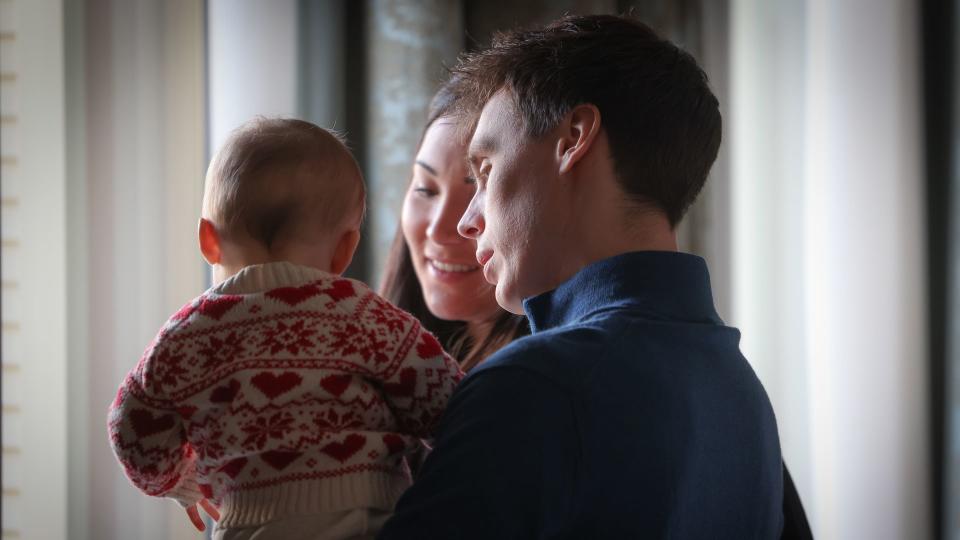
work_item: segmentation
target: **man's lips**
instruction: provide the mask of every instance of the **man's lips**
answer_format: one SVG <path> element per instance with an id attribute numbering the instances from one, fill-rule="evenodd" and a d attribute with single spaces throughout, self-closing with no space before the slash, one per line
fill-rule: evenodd
<path id="1" fill-rule="evenodd" d="M 491 259 L 493 255 L 493 251 L 485 249 L 477 252 L 476 257 L 477 261 L 480 266 L 484 266 Z"/>

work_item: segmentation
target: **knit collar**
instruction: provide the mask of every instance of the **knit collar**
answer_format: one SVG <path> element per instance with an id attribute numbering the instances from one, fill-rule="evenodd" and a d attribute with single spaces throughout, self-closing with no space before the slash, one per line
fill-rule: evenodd
<path id="1" fill-rule="evenodd" d="M 289 262 L 282 261 L 248 266 L 243 268 L 237 273 L 211 289 L 213 294 L 253 294 L 267 291 L 275 288 L 304 285 L 322 279 L 336 277 L 332 274 L 315 268 L 293 264 Z"/>
<path id="2" fill-rule="evenodd" d="M 611 310 L 626 310 L 659 320 L 673 320 L 714 324 L 723 324 L 715 311 L 707 266 L 702 258 L 685 253 L 648 251 L 622 254 L 589 265 L 555 289 L 524 300 L 523 305 L 530 322 L 531 331 L 535 333 L 588 320 L 591 316 Z"/>

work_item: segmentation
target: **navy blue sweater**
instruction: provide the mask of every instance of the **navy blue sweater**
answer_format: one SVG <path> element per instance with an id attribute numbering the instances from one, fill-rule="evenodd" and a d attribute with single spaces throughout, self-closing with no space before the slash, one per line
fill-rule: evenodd
<path id="1" fill-rule="evenodd" d="M 475 539 L 778 538 L 783 524 L 781 456 L 775 417 L 763 387 L 739 350 L 739 331 L 723 325 L 714 308 L 706 264 L 696 256 L 667 252 L 638 252 L 621 255 L 590 265 L 553 291 L 525 300 L 533 335 L 513 342 L 472 372 L 456 390 L 436 434 L 435 445 L 412 488 L 400 499 L 395 513 L 379 536 L 383 539 Z"/>

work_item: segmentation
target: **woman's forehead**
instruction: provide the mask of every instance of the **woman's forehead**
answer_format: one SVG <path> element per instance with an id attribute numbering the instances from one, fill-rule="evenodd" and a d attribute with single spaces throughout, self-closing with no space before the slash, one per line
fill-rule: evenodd
<path id="1" fill-rule="evenodd" d="M 461 170 L 465 167 L 466 146 L 456 135 L 457 127 L 455 123 L 441 119 L 430 126 L 427 131 L 416 157 L 417 164 L 425 165 L 434 171 L 428 171 L 438 175 L 447 174 Z"/>

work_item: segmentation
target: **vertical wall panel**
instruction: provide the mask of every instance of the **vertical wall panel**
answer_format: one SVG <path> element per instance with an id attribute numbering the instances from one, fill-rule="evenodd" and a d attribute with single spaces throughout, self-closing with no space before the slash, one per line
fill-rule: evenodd
<path id="1" fill-rule="evenodd" d="M 3 513 L 2 534 L 4 538 L 64 538 L 67 531 L 67 423 L 66 264 L 64 87 L 63 7 L 59 1 L 0 0 L 0 128 L 3 132 L 0 141 L 0 189 L 2 292 L 2 413 Z"/>

